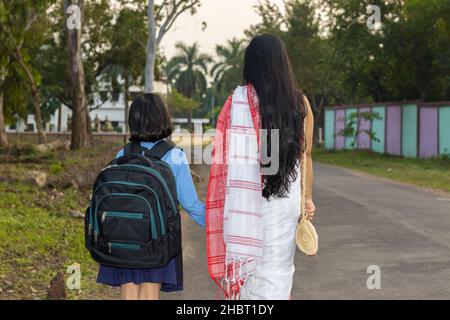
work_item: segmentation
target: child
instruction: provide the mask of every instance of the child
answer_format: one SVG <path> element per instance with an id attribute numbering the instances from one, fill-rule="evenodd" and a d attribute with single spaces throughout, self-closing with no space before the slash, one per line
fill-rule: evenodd
<path id="1" fill-rule="evenodd" d="M 97 282 L 113 286 L 121 286 L 122 299 L 129 300 L 159 300 L 161 290 L 166 292 L 183 290 L 183 282 L 182 253 L 171 259 L 169 263 L 164 267 L 149 269 L 132 269 L 118 268 L 100 265 Z M 135 99 L 130 108 L 128 122 L 131 134 L 130 141 L 140 142 L 141 146 L 150 149 L 158 141 L 169 137 L 173 131 L 170 114 L 162 98 L 155 94 L 146 94 Z M 171 167 L 176 181 L 178 200 L 180 204 L 195 222 L 204 228 L 205 224 L 205 205 L 198 200 L 185 153 L 180 148 L 172 148 L 162 159 Z M 117 154 L 118 158 L 123 155 L 123 149 Z"/>

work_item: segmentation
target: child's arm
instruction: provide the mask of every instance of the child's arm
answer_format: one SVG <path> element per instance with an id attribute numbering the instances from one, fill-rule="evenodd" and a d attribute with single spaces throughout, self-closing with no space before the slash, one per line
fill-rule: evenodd
<path id="1" fill-rule="evenodd" d="M 182 207 L 196 223 L 205 228 L 205 205 L 198 199 L 195 187 L 192 178 L 188 162 L 186 156 L 182 150 L 176 150 L 175 148 L 174 152 L 179 151 L 182 159 L 181 163 L 175 165 L 176 169 L 174 171 L 177 187 L 177 191 L 178 199 Z"/>

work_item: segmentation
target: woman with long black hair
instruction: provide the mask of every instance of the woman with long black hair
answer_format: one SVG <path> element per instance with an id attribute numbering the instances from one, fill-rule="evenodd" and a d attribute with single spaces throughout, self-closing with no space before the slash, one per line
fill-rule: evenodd
<path id="1" fill-rule="evenodd" d="M 308 100 L 297 87 L 285 47 L 280 38 L 267 34 L 254 37 L 245 52 L 244 85 L 237 88 L 224 105 L 218 120 L 206 206 L 207 248 L 209 273 L 211 277 L 225 293 L 227 299 L 290 299 L 294 271 L 295 233 L 300 213 L 300 174 L 306 174 L 306 214 L 311 220 L 316 209 L 312 199 L 312 185 L 313 177 L 311 153 L 314 119 Z M 305 172 L 300 172 L 300 158 L 306 152 Z"/>

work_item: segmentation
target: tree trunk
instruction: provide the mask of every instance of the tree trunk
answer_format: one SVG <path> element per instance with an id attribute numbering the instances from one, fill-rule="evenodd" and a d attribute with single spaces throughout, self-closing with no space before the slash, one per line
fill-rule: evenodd
<path id="1" fill-rule="evenodd" d="M 447 77 L 446 81 L 444 81 L 444 83 L 441 93 L 441 100 L 443 101 L 447 99 L 448 92 L 450 80 L 450 77 Z"/>
<path id="2" fill-rule="evenodd" d="M 324 106 L 325 108 L 325 98 L 323 95 L 320 100 L 319 105 L 317 109 L 317 116 L 316 114 L 317 119 L 317 123 L 320 124 L 320 123 L 323 124 L 323 115 L 322 117 Z"/>
<path id="3" fill-rule="evenodd" d="M 87 140 L 88 145 L 92 143 L 93 139 L 92 130 L 92 123 L 90 115 L 89 109 L 90 108 L 86 107 L 86 123 L 88 138 L 88 142 Z"/>
<path id="4" fill-rule="evenodd" d="M 427 90 L 419 90 L 420 94 L 420 102 L 425 102 L 426 100 L 426 99 L 428 92 Z"/>
<path id="5" fill-rule="evenodd" d="M 313 131 L 314 135 L 313 136 L 314 140 L 313 143 L 316 144 L 318 140 L 319 136 L 319 127 L 323 124 L 322 117 L 323 119 L 322 114 L 324 106 L 324 102 L 325 100 L 323 96 L 320 98 L 319 105 L 317 105 L 317 102 L 316 97 L 312 92 L 311 97 L 311 101 L 313 106 L 314 122 L 314 126 Z"/>
<path id="6" fill-rule="evenodd" d="M 154 0 L 149 0 L 148 3 L 147 13 L 148 17 L 148 36 L 146 57 L 145 76 L 145 84 L 144 93 L 152 93 L 154 89 L 154 83 L 153 85 L 154 77 L 154 72 L 156 52 L 157 47 L 156 36 L 156 26 L 154 6 Z"/>
<path id="7" fill-rule="evenodd" d="M 129 81 L 128 76 L 125 76 L 124 85 L 124 119 L 125 124 L 124 126 L 124 130 L 125 136 L 128 132 L 128 123 L 129 103 L 129 99 L 130 101 L 129 92 Z"/>
<path id="8" fill-rule="evenodd" d="M 25 62 L 19 48 L 16 48 L 14 56 L 17 61 L 26 75 L 29 82 L 30 87 L 32 96 L 32 102 L 35 121 L 36 126 L 38 134 L 38 143 L 41 144 L 46 143 L 46 136 L 44 127 L 42 121 L 40 106 L 41 104 L 41 99 L 39 91 L 36 82 L 32 73 L 29 67 Z"/>
<path id="9" fill-rule="evenodd" d="M 71 122 L 71 149 L 76 150 L 83 147 L 87 147 L 89 144 L 88 115 L 86 94 L 85 89 L 85 79 L 83 65 L 81 58 L 81 29 L 73 28 L 67 28 L 67 42 L 69 57 L 71 84 L 72 119 Z M 84 4 L 84 0 L 75 1 L 73 0 L 65 0 L 64 12 L 67 18 L 67 7 L 73 4 L 78 6 L 80 11 L 80 27 L 82 24 Z"/>
<path id="10" fill-rule="evenodd" d="M 5 121 L 3 110 L 3 92 L 0 92 L 0 147 L 4 147 L 8 146 L 8 141 L 6 132 Z"/>
<path id="11" fill-rule="evenodd" d="M 3 91 L 0 91 L 0 147 L 4 147 L 8 146 L 8 141 L 6 132 L 5 119 L 3 109 L 3 105 L 4 101 L 3 97 L 4 97 Z M 6 77 L 6 73 L 7 73 L 6 69 L 4 66 L 0 66 L 0 90 L 2 90 L 1 87 Z"/>
<path id="12" fill-rule="evenodd" d="M 193 110 L 192 108 L 189 109 L 188 120 L 188 126 L 191 130 L 193 126 L 192 126 Z"/>
<path id="13" fill-rule="evenodd" d="M 36 126 L 38 133 L 38 143 L 41 144 L 46 143 L 46 136 L 45 129 L 42 122 L 41 111 L 40 112 L 41 99 L 40 94 L 36 86 L 34 84 L 32 87 L 32 100 L 34 115 Z"/>
<path id="14" fill-rule="evenodd" d="M 62 118 L 62 105 L 60 105 L 58 109 L 58 119 L 57 128 L 57 132 L 61 132 Z"/>

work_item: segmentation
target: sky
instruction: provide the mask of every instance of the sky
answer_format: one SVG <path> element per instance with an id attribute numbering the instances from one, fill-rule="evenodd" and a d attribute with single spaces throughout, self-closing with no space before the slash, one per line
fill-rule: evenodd
<path id="1" fill-rule="evenodd" d="M 190 13 L 183 13 L 164 37 L 162 41 L 161 47 L 169 60 L 176 52 L 175 45 L 178 41 L 182 41 L 190 45 L 196 41 L 199 43 L 201 51 L 212 55 L 215 53 L 215 44 L 223 44 L 228 40 L 234 37 L 240 38 L 244 36 L 244 31 L 251 25 L 262 21 L 255 11 L 254 6 L 258 4 L 258 0 L 201 0 L 202 4 L 195 15 L 191 17 Z M 271 0 L 271 2 L 276 4 L 283 9 L 283 0 Z M 202 22 L 206 22 L 207 28 L 202 32 Z"/>

